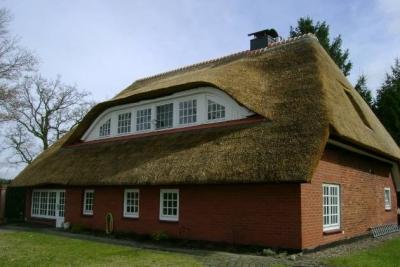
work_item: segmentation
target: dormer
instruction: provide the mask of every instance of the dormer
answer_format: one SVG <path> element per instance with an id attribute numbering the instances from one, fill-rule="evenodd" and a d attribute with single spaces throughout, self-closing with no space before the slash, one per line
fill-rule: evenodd
<path id="1" fill-rule="evenodd" d="M 218 89 L 210 87 L 200 87 L 176 93 L 166 96 L 134 103 L 117 106 L 109 108 L 99 115 L 82 137 L 83 142 L 129 135 L 136 135 L 151 132 L 162 131 L 179 128 L 190 127 L 199 125 L 216 123 L 226 121 L 239 120 L 254 115 L 254 113 L 242 106 L 227 94 Z"/>

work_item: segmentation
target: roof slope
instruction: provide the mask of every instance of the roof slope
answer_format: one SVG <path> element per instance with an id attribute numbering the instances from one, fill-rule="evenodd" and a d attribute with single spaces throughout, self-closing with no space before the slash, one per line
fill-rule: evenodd
<path id="1" fill-rule="evenodd" d="M 13 183 L 14 187 L 44 184 L 95 185 L 139 184 L 220 183 L 306 182 L 310 180 L 327 142 L 329 133 L 396 160 L 400 159 L 400 150 L 367 105 L 349 83 L 313 35 L 306 35 L 262 49 L 243 52 L 137 81 L 110 100 L 99 104 L 90 111 L 79 126 L 52 147 L 43 153 L 17 176 Z M 76 143 L 97 116 L 108 107 L 161 96 L 201 85 L 211 85 L 224 91 L 249 109 L 266 118 L 262 123 L 189 131 L 149 137 L 128 139 L 120 141 L 74 146 L 68 146 Z"/>

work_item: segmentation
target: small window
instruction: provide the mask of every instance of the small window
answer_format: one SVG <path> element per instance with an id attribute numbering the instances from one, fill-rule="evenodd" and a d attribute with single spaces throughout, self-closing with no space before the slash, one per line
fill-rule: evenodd
<path id="1" fill-rule="evenodd" d="M 340 229 L 340 186 L 332 184 L 323 184 L 323 230 L 326 231 L 335 230 Z"/>
<path id="2" fill-rule="evenodd" d="M 391 200 L 391 189 L 389 188 L 385 188 L 384 191 L 384 198 L 385 206 L 385 210 L 391 210 L 391 205 L 392 207 Z"/>
<path id="3" fill-rule="evenodd" d="M 150 108 L 146 109 L 138 110 L 136 114 L 136 130 L 138 131 L 142 131 L 151 129 L 151 109 Z"/>
<path id="4" fill-rule="evenodd" d="M 195 99 L 193 100 L 179 102 L 179 124 L 188 124 L 195 123 L 197 120 L 197 100 Z"/>
<path id="5" fill-rule="evenodd" d="M 177 221 L 178 221 L 179 217 L 179 190 L 177 189 L 161 189 L 160 192 L 160 220 Z"/>
<path id="6" fill-rule="evenodd" d="M 124 217 L 128 217 L 137 218 L 139 217 L 139 190 L 135 189 L 126 189 L 124 193 Z"/>
<path id="7" fill-rule="evenodd" d="M 94 190 L 85 190 L 84 193 L 83 213 L 85 215 L 93 215 L 94 196 Z"/>
<path id="8" fill-rule="evenodd" d="M 131 113 L 129 112 L 127 113 L 119 114 L 118 117 L 118 134 L 128 133 L 131 132 Z"/>
<path id="9" fill-rule="evenodd" d="M 225 107 L 211 100 L 208 100 L 208 120 L 213 120 L 224 119 L 225 117 Z"/>
<path id="10" fill-rule="evenodd" d="M 111 119 L 108 119 L 104 124 L 100 126 L 100 131 L 99 133 L 100 137 L 109 136 L 111 132 Z"/>
<path id="11" fill-rule="evenodd" d="M 39 215 L 40 196 L 40 192 L 39 191 L 35 191 L 33 192 L 32 201 L 32 215 Z"/>
<path id="12" fill-rule="evenodd" d="M 158 129 L 171 128 L 173 125 L 173 103 L 168 104 L 162 105 L 156 107 L 156 129 Z"/>

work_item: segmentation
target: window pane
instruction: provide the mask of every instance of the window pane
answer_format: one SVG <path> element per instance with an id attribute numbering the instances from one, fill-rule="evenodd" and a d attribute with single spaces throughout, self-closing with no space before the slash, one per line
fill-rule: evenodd
<path id="1" fill-rule="evenodd" d="M 149 130 L 151 127 L 151 109 L 149 108 L 147 109 L 139 110 L 137 111 L 136 124 L 136 130 L 138 131 Z"/>
<path id="2" fill-rule="evenodd" d="M 109 119 L 101 126 L 100 127 L 99 134 L 102 138 L 104 136 L 108 136 L 110 135 L 111 125 L 111 119 Z"/>
<path id="3" fill-rule="evenodd" d="M 225 107 L 213 101 L 209 100 L 208 101 L 208 120 L 213 120 L 225 118 Z"/>
<path id="4" fill-rule="evenodd" d="M 179 124 L 186 124 L 195 123 L 197 120 L 197 100 L 193 99 L 195 100 L 191 100 L 182 102 L 179 103 Z"/>
<path id="5" fill-rule="evenodd" d="M 131 132 L 131 113 L 130 112 L 128 113 L 119 114 L 118 116 L 118 134 L 126 133 Z"/>
<path id="6" fill-rule="evenodd" d="M 169 104 L 161 105 L 156 107 L 156 129 L 171 128 L 173 125 L 173 103 L 171 103 Z"/>

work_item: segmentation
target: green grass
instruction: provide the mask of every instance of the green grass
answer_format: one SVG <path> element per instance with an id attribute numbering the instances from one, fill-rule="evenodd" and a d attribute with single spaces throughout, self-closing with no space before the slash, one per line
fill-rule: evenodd
<path id="1" fill-rule="evenodd" d="M 164 252 L 128 247 L 75 239 L 46 234 L 25 232 L 0 232 L 0 266 L 136 266 L 140 267 L 167 266 L 191 266 L 189 267 L 203 266 L 200 262 L 190 255 L 168 252 Z"/>
<path id="2" fill-rule="evenodd" d="M 333 266 L 360 267 L 373 267 L 377 266 L 382 267 L 389 266 L 391 267 L 400 266 L 400 238 L 395 238 L 397 239 L 390 240 L 377 247 L 366 250 L 347 256 L 334 258 L 327 261 L 328 265 Z"/>

